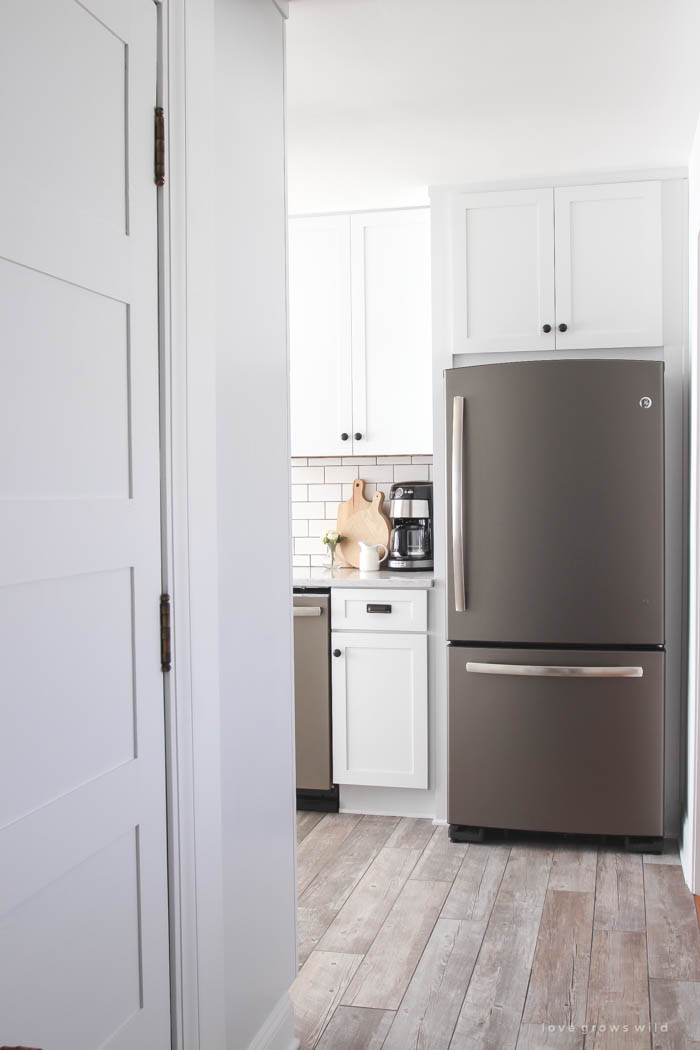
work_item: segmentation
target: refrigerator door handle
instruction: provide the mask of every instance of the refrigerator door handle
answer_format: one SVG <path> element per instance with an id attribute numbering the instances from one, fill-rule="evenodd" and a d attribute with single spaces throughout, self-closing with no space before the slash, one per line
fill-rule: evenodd
<path id="1" fill-rule="evenodd" d="M 463 458 L 465 398 L 461 396 L 454 396 L 453 401 L 452 468 L 451 482 L 452 486 L 452 550 L 455 611 L 460 612 L 466 611 L 466 591 L 464 562 L 463 509 Z"/>
<path id="2" fill-rule="evenodd" d="M 549 665 L 505 664 L 486 662 L 466 662 L 466 672 L 481 674 L 545 677 L 592 678 L 643 678 L 643 668 L 639 666 L 565 666 Z"/>

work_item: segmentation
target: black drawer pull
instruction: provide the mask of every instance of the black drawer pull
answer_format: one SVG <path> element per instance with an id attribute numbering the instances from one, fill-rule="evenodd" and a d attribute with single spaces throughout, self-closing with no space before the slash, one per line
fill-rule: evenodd
<path id="1" fill-rule="evenodd" d="M 377 613 L 390 614 L 392 610 L 391 604 L 368 603 L 366 607 L 367 613 Z"/>

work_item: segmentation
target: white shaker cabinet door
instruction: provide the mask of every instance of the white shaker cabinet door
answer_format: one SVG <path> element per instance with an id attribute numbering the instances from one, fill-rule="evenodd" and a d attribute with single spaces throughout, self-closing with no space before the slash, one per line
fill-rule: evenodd
<path id="1" fill-rule="evenodd" d="M 557 188 L 554 192 L 555 202 L 557 349 L 584 349 L 659 346 L 663 343 L 662 320 L 662 273 L 661 186 L 659 182 L 639 182 Z"/>
<path id="2" fill-rule="evenodd" d="M 553 193 L 551 188 L 477 193 L 459 193 L 454 196 L 450 221 L 452 262 L 452 350 L 453 354 L 553 350 L 555 346 Z"/>
<path id="3" fill-rule="evenodd" d="M 333 778 L 336 783 L 393 787 L 427 788 L 428 783 L 427 722 L 427 638 L 426 634 L 332 633 Z"/>
<path id="4" fill-rule="evenodd" d="M 352 455 L 352 387 L 350 331 L 350 226 L 348 215 L 330 215 L 320 217 L 291 219 L 289 225 L 289 294 L 291 451 L 293 456 Z"/>
<path id="5" fill-rule="evenodd" d="M 430 258 L 430 210 L 421 208 L 351 215 L 353 408 L 353 451 L 354 455 L 430 454 L 432 450 L 432 376 Z"/>

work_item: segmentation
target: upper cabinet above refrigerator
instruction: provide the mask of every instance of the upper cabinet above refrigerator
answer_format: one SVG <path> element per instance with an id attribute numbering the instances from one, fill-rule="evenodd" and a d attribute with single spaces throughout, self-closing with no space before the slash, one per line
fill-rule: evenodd
<path id="1" fill-rule="evenodd" d="M 450 203 L 452 354 L 647 347 L 662 346 L 662 283 L 661 188 L 657 180 L 626 183 L 454 194 Z"/>
<path id="2" fill-rule="evenodd" d="M 432 453 L 432 372 L 430 256 L 430 213 L 427 207 L 291 219 L 289 240 L 290 390 L 292 456 L 335 456 L 427 454 Z"/>

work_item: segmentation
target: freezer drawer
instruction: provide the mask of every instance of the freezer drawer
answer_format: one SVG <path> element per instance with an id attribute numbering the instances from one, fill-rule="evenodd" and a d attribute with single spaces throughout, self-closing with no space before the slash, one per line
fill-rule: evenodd
<path id="1" fill-rule="evenodd" d="M 620 648 L 664 644 L 664 459 L 663 364 L 656 361 L 564 360 L 477 365 L 446 372 L 448 475 L 448 639 L 469 644 L 612 645 Z"/>
<path id="2" fill-rule="evenodd" d="M 332 787 L 331 757 L 330 660 L 329 644 L 330 640 L 329 595 L 294 595 L 295 728 L 296 746 L 296 784 L 298 790 L 325 791 Z"/>
<path id="3" fill-rule="evenodd" d="M 615 651 L 511 650 L 450 646 L 449 651 L 449 700 L 448 819 L 451 824 L 539 831 L 655 837 L 663 834 L 664 652 Z"/>

